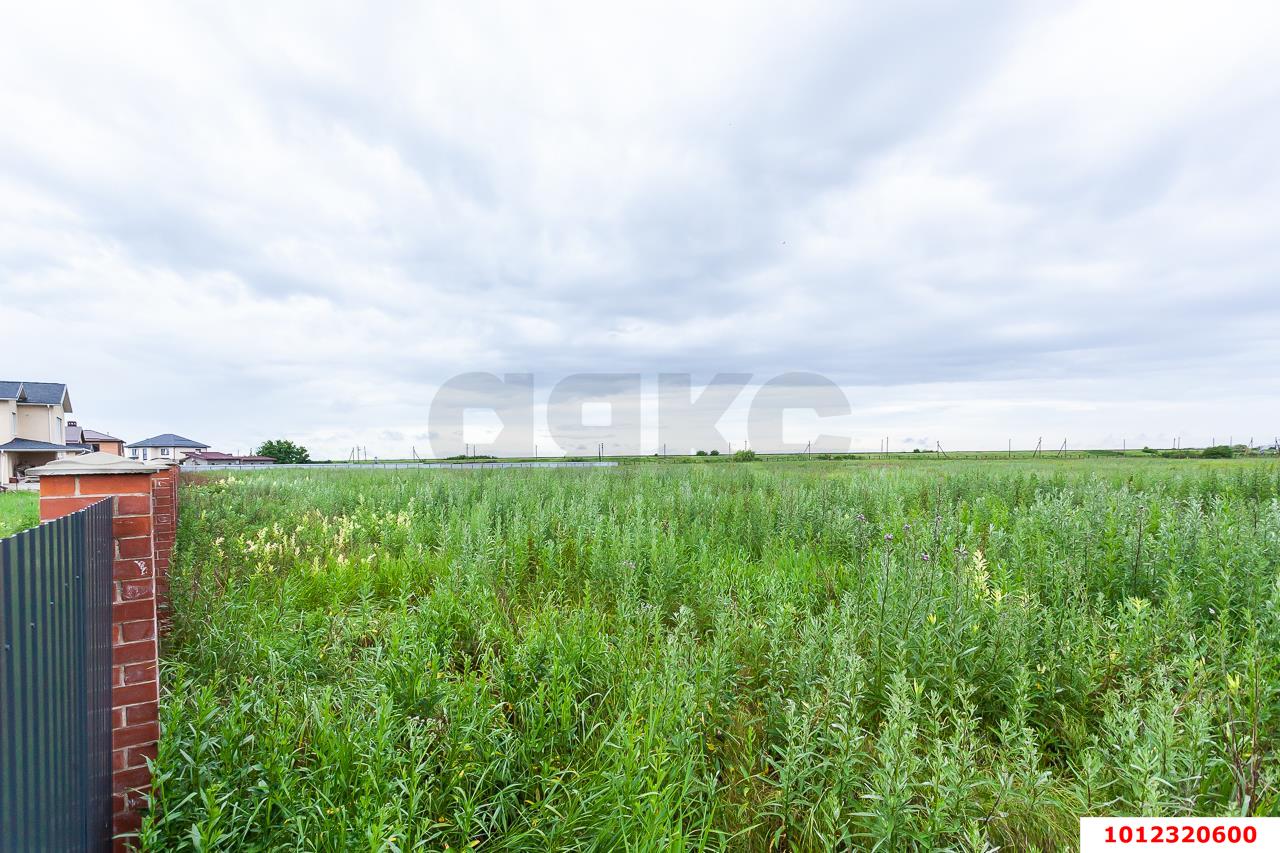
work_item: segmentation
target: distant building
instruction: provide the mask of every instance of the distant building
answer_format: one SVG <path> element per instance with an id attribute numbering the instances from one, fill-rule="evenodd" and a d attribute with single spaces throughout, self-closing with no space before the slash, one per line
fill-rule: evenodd
<path id="1" fill-rule="evenodd" d="M 238 458 L 241 464 L 250 465 L 270 465 L 275 464 L 276 460 L 274 457 L 259 455 L 248 455 L 239 457 Z"/>
<path id="2" fill-rule="evenodd" d="M 212 465 L 230 465 L 257 466 L 274 464 L 276 460 L 270 456 L 250 455 L 243 456 L 210 451 L 196 451 L 185 454 L 184 463 L 194 467 L 202 467 Z"/>
<path id="3" fill-rule="evenodd" d="M 83 452 L 79 447 L 67 447 L 65 416 L 73 411 L 66 384 L 22 381 L 0 381 L 0 487 L 22 479 L 28 468 L 42 465 L 68 455 Z"/>
<path id="4" fill-rule="evenodd" d="M 129 452 L 129 458 L 143 460 L 173 460 L 181 462 L 189 452 L 208 450 L 208 445 L 174 434 L 162 434 L 127 445 Z"/>
<path id="5" fill-rule="evenodd" d="M 124 440 L 93 430 L 80 427 L 76 421 L 68 421 L 66 425 L 66 442 L 68 447 L 75 447 L 87 452 L 105 452 L 124 457 Z"/>

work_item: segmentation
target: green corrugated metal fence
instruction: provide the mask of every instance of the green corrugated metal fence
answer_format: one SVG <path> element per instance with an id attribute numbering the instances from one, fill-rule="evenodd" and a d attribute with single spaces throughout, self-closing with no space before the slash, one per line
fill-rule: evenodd
<path id="1" fill-rule="evenodd" d="M 0 850 L 109 850 L 111 841 L 111 691 L 112 512 L 110 498 L 85 509 L 0 541 Z"/>

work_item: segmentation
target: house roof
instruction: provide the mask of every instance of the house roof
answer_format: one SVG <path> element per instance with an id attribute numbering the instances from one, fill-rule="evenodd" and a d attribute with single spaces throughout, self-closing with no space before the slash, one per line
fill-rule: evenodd
<path id="1" fill-rule="evenodd" d="M 79 448 L 22 438 L 15 438 L 4 444 L 0 445 L 0 451 L 8 452 L 17 451 L 49 451 L 64 452 L 68 450 L 75 450 Z"/>
<path id="2" fill-rule="evenodd" d="M 255 455 L 249 455 L 243 456 L 213 451 L 205 451 L 203 452 L 189 452 L 184 454 L 185 458 L 206 462 L 251 462 L 272 463 L 276 461 L 274 457 Z"/>
<path id="3" fill-rule="evenodd" d="M 71 405 L 66 385 L 62 383 L 54 383 L 0 380 L 0 399 L 12 399 L 23 403 L 49 405 L 62 405 L 67 413 L 72 411 Z"/>
<path id="4" fill-rule="evenodd" d="M 68 423 L 65 429 L 67 444 L 90 442 L 117 441 L 121 441 L 121 439 L 93 430 L 81 427 L 73 423 Z"/>
<path id="5" fill-rule="evenodd" d="M 127 445 L 128 448 L 161 447 L 190 448 L 201 450 L 208 449 L 208 445 L 174 434 L 162 434 Z"/>

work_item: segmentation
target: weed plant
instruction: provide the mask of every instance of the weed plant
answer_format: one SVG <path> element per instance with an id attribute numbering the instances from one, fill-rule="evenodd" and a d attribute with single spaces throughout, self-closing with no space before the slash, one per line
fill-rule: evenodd
<path id="1" fill-rule="evenodd" d="M 609 470 L 394 471 L 260 471 L 183 487 L 171 633 L 164 644 L 162 726 L 153 803 L 139 839 L 146 849 L 488 850 L 1060 849 L 1076 846 L 1078 816 L 1280 814 L 1276 755 L 1280 699 L 1280 470 L 1274 462 L 1089 461 L 852 463 L 632 466 Z"/>

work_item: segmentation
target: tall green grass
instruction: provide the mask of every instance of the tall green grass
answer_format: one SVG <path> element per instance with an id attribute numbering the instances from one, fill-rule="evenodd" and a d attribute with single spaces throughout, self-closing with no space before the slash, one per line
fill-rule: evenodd
<path id="1" fill-rule="evenodd" d="M 0 492 L 0 539 L 39 525 L 39 501 L 37 492 Z"/>
<path id="2" fill-rule="evenodd" d="M 264 472 L 185 486 L 174 575 L 175 624 L 164 650 L 162 732 L 153 804 L 140 838 L 147 849 L 745 849 L 1056 849 L 1077 844 L 1078 815 L 1280 814 L 1275 754 L 1280 706 L 1280 471 L 1274 463 L 1094 462 L 640 466 L 604 471 Z"/>

